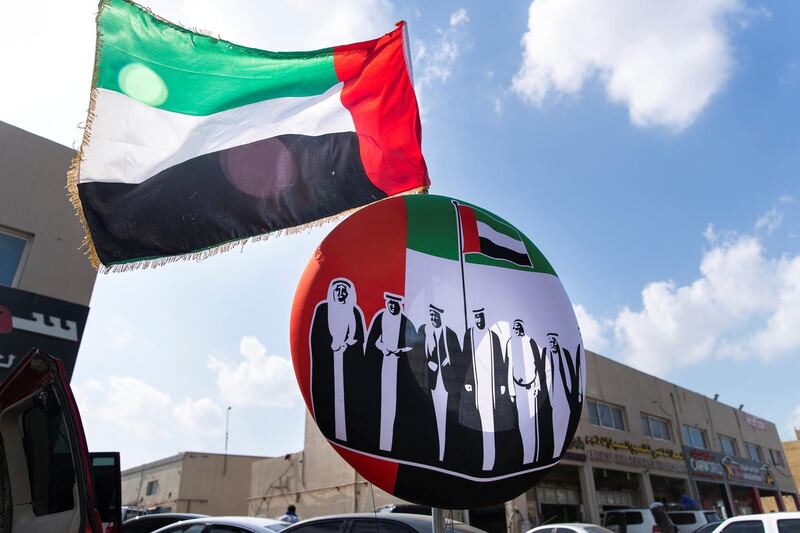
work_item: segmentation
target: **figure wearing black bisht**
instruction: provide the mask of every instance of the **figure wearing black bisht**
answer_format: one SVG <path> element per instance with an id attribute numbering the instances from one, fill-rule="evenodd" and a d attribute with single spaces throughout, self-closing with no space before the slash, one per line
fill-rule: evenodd
<path id="1" fill-rule="evenodd" d="M 364 334 L 363 315 L 356 303 L 355 287 L 348 279 L 337 278 L 330 282 L 327 299 L 316 305 L 312 322 L 310 338 L 311 364 L 311 389 L 314 417 L 325 438 L 351 443 L 356 446 L 367 439 L 359 425 L 357 419 L 363 406 L 359 401 L 359 383 L 358 374 L 364 361 Z"/>
<path id="2" fill-rule="evenodd" d="M 458 411 L 461 387 L 463 387 L 463 374 L 459 375 L 457 365 L 462 355 L 458 336 L 449 328 L 443 325 L 442 318 L 444 310 L 433 305 L 429 305 L 429 313 L 430 323 L 421 326 L 419 332 L 420 340 L 424 342 L 423 346 L 427 367 L 427 387 L 429 391 L 435 420 L 435 436 L 439 451 L 434 459 L 440 462 L 444 461 L 448 440 L 458 439 Z"/>
<path id="3" fill-rule="evenodd" d="M 483 308 L 475 308 L 473 312 L 474 325 L 465 332 L 463 351 L 463 360 L 466 367 L 464 373 L 464 389 L 462 393 L 460 416 L 463 449 L 467 451 L 468 467 L 490 472 L 494 467 L 497 448 L 503 448 L 502 442 L 496 440 L 495 430 L 512 429 L 511 420 L 503 426 L 507 416 L 504 412 L 512 408 L 509 398 L 508 387 L 508 365 L 505 359 L 499 335 L 487 327 Z M 501 449 L 501 453 L 509 451 Z"/>
<path id="4" fill-rule="evenodd" d="M 581 379 L 581 345 L 578 345 L 574 361 L 569 351 L 561 347 L 555 333 L 548 333 L 549 350 L 554 358 L 556 358 L 561 362 L 557 366 L 570 414 L 565 436 L 560 451 L 562 452 L 571 444 L 565 439 L 573 436 L 579 422 L 583 399 L 583 393 Z"/>
<path id="5" fill-rule="evenodd" d="M 369 449 L 390 452 L 394 451 L 394 442 L 399 436 L 394 431 L 396 419 L 405 420 L 408 414 L 401 412 L 413 406 L 415 402 L 409 397 L 414 392 L 407 389 L 420 388 L 411 374 L 411 368 L 408 358 L 417 334 L 412 323 L 402 312 L 403 296 L 384 292 L 385 308 L 375 314 L 370 327 L 365 352 L 368 366 L 372 371 L 370 393 L 362 399 L 368 404 L 369 420 L 375 420 L 374 430 L 370 436 Z"/>
<path id="6" fill-rule="evenodd" d="M 553 456 L 553 410 L 550 398 L 550 392 L 552 388 L 553 370 L 552 357 L 546 348 L 539 350 L 535 340 L 531 339 L 534 346 L 534 354 L 536 374 L 540 388 L 537 398 L 537 418 L 539 442 L 539 460 L 545 462 L 550 460 Z"/>

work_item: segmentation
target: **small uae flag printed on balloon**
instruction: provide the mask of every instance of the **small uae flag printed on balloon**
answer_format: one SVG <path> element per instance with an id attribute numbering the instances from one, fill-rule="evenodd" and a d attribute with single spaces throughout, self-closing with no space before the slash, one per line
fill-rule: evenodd
<path id="1" fill-rule="evenodd" d="M 531 487 L 563 456 L 574 434 L 582 409 L 585 366 L 581 337 L 572 307 L 554 268 L 534 244 L 512 224 L 482 208 L 443 196 L 417 195 L 384 200 L 360 210 L 341 223 L 323 240 L 304 272 L 296 292 L 291 319 L 291 347 L 296 374 L 304 399 L 322 434 L 340 454 L 366 478 L 384 490 L 406 500 L 444 508 L 471 508 L 507 501 Z"/>

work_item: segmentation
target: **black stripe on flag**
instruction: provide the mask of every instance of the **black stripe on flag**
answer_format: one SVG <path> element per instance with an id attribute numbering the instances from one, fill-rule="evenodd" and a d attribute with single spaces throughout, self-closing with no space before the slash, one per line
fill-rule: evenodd
<path id="1" fill-rule="evenodd" d="M 370 181 L 361 162 L 358 139 L 354 131 L 319 136 L 283 135 L 196 157 L 165 170 L 139 184 L 92 182 L 78 184 L 79 195 L 99 258 L 105 265 L 152 257 L 186 254 L 228 242 L 300 225 L 384 198 L 386 194 Z"/>
<path id="2" fill-rule="evenodd" d="M 532 265 L 531 261 L 526 253 L 521 253 L 499 245 L 484 237 L 479 237 L 480 250 L 482 254 L 497 259 L 506 260 L 518 265 L 531 267 Z"/>

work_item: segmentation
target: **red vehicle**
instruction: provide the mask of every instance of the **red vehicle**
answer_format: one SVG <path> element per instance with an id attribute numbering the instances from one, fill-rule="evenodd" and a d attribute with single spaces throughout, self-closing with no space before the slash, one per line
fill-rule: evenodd
<path id="1" fill-rule="evenodd" d="M 118 452 L 89 453 L 79 413 L 61 362 L 40 350 L 34 349 L 29 352 L 0 386 L 0 521 L 0 533 L 121 533 L 119 456 Z"/>

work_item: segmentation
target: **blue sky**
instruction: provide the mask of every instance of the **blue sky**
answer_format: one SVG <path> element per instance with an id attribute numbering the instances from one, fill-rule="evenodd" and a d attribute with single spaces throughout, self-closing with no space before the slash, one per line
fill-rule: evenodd
<path id="1" fill-rule="evenodd" d="M 434 193 L 456 196 L 486 207 L 517 225 L 539 246 L 557 270 L 575 306 L 588 348 L 720 400 L 775 422 L 785 440 L 800 421 L 800 181 L 800 45 L 795 30 L 800 19 L 800 4 L 725 0 L 684 0 L 667 3 L 664 12 L 634 0 L 585 4 L 576 0 L 503 2 L 407 2 L 384 0 L 311 1 L 151 1 L 142 2 L 163 16 L 243 44 L 277 50 L 314 48 L 370 38 L 390 30 L 395 20 L 408 20 L 412 39 L 415 78 L 424 119 L 423 141 Z M 92 449 L 121 449 L 126 467 L 184 450 L 223 451 L 225 407 L 231 405 L 231 453 L 278 455 L 301 448 L 304 414 L 289 362 L 288 319 L 295 283 L 313 250 L 331 226 L 297 236 L 271 239 L 197 263 L 185 262 L 151 270 L 97 277 L 89 321 L 73 379 Z M 0 47 L 27 52 L 0 56 L 5 81 L 0 88 L 0 119 L 70 146 L 79 141 L 87 103 L 93 51 L 94 2 L 5 5 L 0 20 Z"/>

